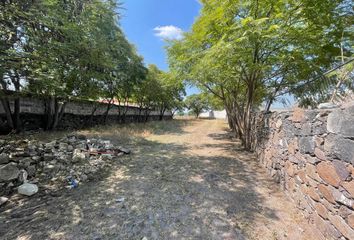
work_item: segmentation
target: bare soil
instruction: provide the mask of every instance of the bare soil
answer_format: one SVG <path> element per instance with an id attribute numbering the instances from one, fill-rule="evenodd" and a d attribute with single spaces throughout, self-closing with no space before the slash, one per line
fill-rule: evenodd
<path id="1" fill-rule="evenodd" d="M 318 235 L 310 230 L 310 226 L 289 200 L 258 163 L 254 155 L 243 150 L 238 141 L 232 138 L 226 127 L 226 123 L 214 120 L 175 120 L 167 122 L 96 128 L 89 131 L 81 132 L 91 137 L 96 136 L 112 140 L 114 144 L 123 145 L 133 150 L 133 154 L 121 158 L 114 162 L 113 167 L 92 182 L 80 185 L 78 189 L 64 190 L 51 195 L 42 191 L 28 199 L 15 194 L 6 205 L 0 208 L 0 239 L 7 239 L 138 239 L 199 239 L 203 240 L 212 239 L 316 239 Z M 55 137 L 54 135 L 45 135 L 46 138 Z M 39 135 L 31 137 L 44 137 Z"/>

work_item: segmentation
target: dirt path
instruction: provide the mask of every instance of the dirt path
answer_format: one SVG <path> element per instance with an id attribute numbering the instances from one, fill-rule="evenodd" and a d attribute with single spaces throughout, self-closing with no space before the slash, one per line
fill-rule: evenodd
<path id="1" fill-rule="evenodd" d="M 100 180 L 83 185 L 74 190 L 66 190 L 54 196 L 39 193 L 27 201 L 13 200 L 4 208 L 0 209 L 0 239 L 7 239 L 170 239 L 317 239 L 308 229 L 308 224 L 297 212 L 294 206 L 285 196 L 261 168 L 252 154 L 243 151 L 237 141 L 231 139 L 225 129 L 227 125 L 221 121 L 203 121 L 171 121 L 147 130 L 140 128 L 139 133 L 133 137 L 125 139 L 110 129 L 88 134 L 98 134 L 120 144 L 124 144 L 133 149 L 134 153 L 116 162 L 110 171 L 103 176 Z"/>

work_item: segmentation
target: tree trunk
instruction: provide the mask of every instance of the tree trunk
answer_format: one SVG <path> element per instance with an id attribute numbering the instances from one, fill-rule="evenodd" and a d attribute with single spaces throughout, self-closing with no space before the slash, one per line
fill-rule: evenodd
<path id="1" fill-rule="evenodd" d="M 13 122 L 16 132 L 20 132 L 22 127 L 20 116 L 20 97 L 17 95 L 20 94 L 20 78 L 18 74 L 16 72 L 16 74 L 10 77 L 15 89 L 16 93 L 16 95 L 14 101 L 14 107 Z"/>
<path id="2" fill-rule="evenodd" d="M 6 115 L 7 123 L 9 127 L 10 127 L 12 131 L 13 130 L 15 129 L 12 117 L 12 115 L 9 101 L 7 97 L 3 97 L 5 98 L 1 98 L 1 102 Z"/>
<path id="3" fill-rule="evenodd" d="M 50 130 L 52 125 L 53 119 L 53 109 L 54 101 L 54 97 L 49 97 L 51 98 L 46 99 L 45 104 L 46 122 L 45 120 L 45 130 Z"/>
<path id="4" fill-rule="evenodd" d="M 55 98 L 54 101 L 54 111 L 53 120 L 50 127 L 50 130 L 54 130 L 56 128 L 58 121 L 60 108 L 60 104 L 58 98 Z"/>
<path id="5" fill-rule="evenodd" d="M 55 102 L 55 108 L 54 121 L 52 126 L 51 129 L 54 130 L 57 128 L 58 124 L 62 118 L 64 114 L 65 109 L 67 102 L 65 102 L 62 104 L 59 103 L 58 99 L 56 99 Z"/>
<path id="6" fill-rule="evenodd" d="M 92 126 L 93 125 L 93 121 L 94 115 L 97 110 L 98 106 L 95 102 L 94 105 L 94 106 L 90 116 L 89 125 L 90 126 Z"/>
<path id="7" fill-rule="evenodd" d="M 104 124 L 106 125 L 107 124 L 109 112 L 111 108 L 112 104 L 112 99 L 111 99 L 108 104 L 107 107 L 104 117 Z"/>
<path id="8" fill-rule="evenodd" d="M 139 113 L 137 117 L 137 122 L 141 122 L 143 118 L 142 117 L 142 107 L 140 104 L 139 109 Z"/>
<path id="9" fill-rule="evenodd" d="M 148 122 L 149 117 L 150 113 L 150 111 L 151 110 L 147 109 L 145 111 L 145 117 L 144 121 L 145 123 Z"/>
<path id="10" fill-rule="evenodd" d="M 166 110 L 166 108 L 164 107 L 160 110 L 159 121 L 162 121 L 164 116 L 164 114 Z"/>
<path id="11" fill-rule="evenodd" d="M 22 130 L 22 126 L 20 116 L 20 98 L 18 97 L 17 96 L 14 100 L 14 113 L 13 118 L 14 126 L 16 130 L 16 132 L 20 132 Z"/>

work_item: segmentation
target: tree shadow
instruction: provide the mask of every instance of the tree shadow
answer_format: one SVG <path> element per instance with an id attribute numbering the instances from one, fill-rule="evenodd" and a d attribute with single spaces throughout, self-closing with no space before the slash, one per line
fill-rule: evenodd
<path id="1" fill-rule="evenodd" d="M 255 174 L 259 167 L 256 160 L 241 152 L 234 157 L 230 156 L 202 156 L 188 153 L 191 147 L 185 144 L 163 143 L 148 140 L 142 137 L 134 140 L 138 142 L 132 155 L 124 156 L 114 163 L 112 168 L 103 173 L 96 181 L 81 185 L 78 189 L 68 190 L 62 190 L 53 196 L 41 193 L 24 200 L 15 200 L 0 209 L 0 235 L 5 239 L 140 239 L 145 236 L 149 239 L 243 239 L 247 238 L 257 218 L 261 215 L 269 219 L 278 219 L 276 212 L 272 209 L 265 207 L 264 198 L 256 189 L 257 184 L 271 184 L 271 180 L 265 177 L 261 178 Z M 229 149 L 238 145 L 229 143 L 224 149 Z M 219 146 L 211 145 L 206 147 L 215 148 Z"/>

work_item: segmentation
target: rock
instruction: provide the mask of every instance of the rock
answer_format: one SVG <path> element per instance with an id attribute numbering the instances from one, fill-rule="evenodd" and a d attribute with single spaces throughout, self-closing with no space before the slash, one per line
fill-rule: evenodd
<path id="1" fill-rule="evenodd" d="M 316 203 L 315 205 L 315 209 L 318 214 L 323 218 L 326 219 L 328 219 L 328 212 L 326 208 L 321 204 L 320 203 Z"/>
<path id="2" fill-rule="evenodd" d="M 313 187 L 309 187 L 307 192 L 310 197 L 317 202 L 321 201 L 320 200 L 320 198 L 318 194 Z"/>
<path id="3" fill-rule="evenodd" d="M 38 186 L 34 184 L 29 183 L 26 183 L 22 184 L 22 185 L 18 187 L 18 193 L 23 195 L 30 196 L 31 196 L 37 193 L 38 191 Z"/>
<path id="4" fill-rule="evenodd" d="M 317 158 L 321 160 L 326 160 L 326 157 L 324 152 L 320 149 L 316 147 L 314 151 L 314 153 Z"/>
<path id="5" fill-rule="evenodd" d="M 81 150 L 79 149 L 75 149 L 73 153 L 72 160 L 73 163 L 78 162 L 86 159 L 86 157 L 85 153 L 81 152 Z"/>
<path id="6" fill-rule="evenodd" d="M 341 137 L 338 135 L 330 135 L 325 139 L 324 150 L 331 154 L 330 155 L 338 158 L 339 159 L 352 164 L 354 165 L 354 150 L 353 152 L 354 146 L 354 141 Z"/>
<path id="7" fill-rule="evenodd" d="M 116 202 L 118 203 L 122 203 L 126 200 L 125 199 L 124 197 L 120 197 L 116 199 Z"/>
<path id="8" fill-rule="evenodd" d="M 0 197 L 0 206 L 6 203 L 9 199 L 5 197 Z"/>
<path id="9" fill-rule="evenodd" d="M 345 163 L 341 161 L 335 160 L 333 161 L 332 162 L 332 163 L 338 175 L 342 181 L 346 180 L 349 176 L 350 174 L 346 167 Z"/>
<path id="10" fill-rule="evenodd" d="M 10 160 L 9 156 L 7 154 L 3 153 L 1 153 L 0 156 L 0 164 L 5 164 L 9 162 Z"/>
<path id="11" fill-rule="evenodd" d="M 352 214 L 352 210 L 351 210 L 347 207 L 343 205 L 338 209 L 338 214 L 343 218 L 345 219 L 346 218 L 351 214 Z"/>
<path id="12" fill-rule="evenodd" d="M 36 167 L 33 165 L 31 165 L 27 167 L 26 170 L 28 174 L 29 177 L 31 177 L 35 176 L 36 172 Z"/>
<path id="13" fill-rule="evenodd" d="M 112 160 L 113 158 L 112 154 L 102 154 L 101 157 L 102 160 Z"/>
<path id="14" fill-rule="evenodd" d="M 28 174 L 26 170 L 22 169 L 21 168 L 20 173 L 18 177 L 18 179 L 20 183 L 25 183 L 27 182 Z"/>
<path id="15" fill-rule="evenodd" d="M 80 177 L 80 179 L 82 182 L 86 182 L 88 180 L 88 176 L 86 174 L 82 174 Z"/>
<path id="16" fill-rule="evenodd" d="M 88 138 L 86 136 L 81 134 L 77 134 L 76 137 L 77 139 L 81 140 L 85 140 Z"/>
<path id="17" fill-rule="evenodd" d="M 293 112 L 293 114 L 291 118 L 291 121 L 294 122 L 301 122 L 305 121 L 305 113 L 304 109 L 298 108 L 296 108 Z"/>
<path id="18" fill-rule="evenodd" d="M 341 180 L 335 168 L 331 163 L 327 162 L 322 162 L 317 165 L 317 171 L 320 177 L 327 183 L 333 186 L 338 187 Z"/>
<path id="19" fill-rule="evenodd" d="M 34 161 L 32 162 L 35 162 L 36 163 L 40 161 L 41 159 L 41 157 L 39 156 L 34 156 L 30 158 Z"/>
<path id="20" fill-rule="evenodd" d="M 331 109 L 336 108 L 339 106 L 333 103 L 327 102 L 325 103 L 323 103 L 319 104 L 317 108 L 320 109 Z"/>
<path id="21" fill-rule="evenodd" d="M 118 147 L 118 150 L 126 154 L 130 154 L 131 152 L 132 151 L 123 147 Z"/>
<path id="22" fill-rule="evenodd" d="M 342 193 L 336 189 L 333 189 L 332 193 L 335 200 L 337 202 L 347 206 L 350 208 L 353 208 L 354 206 L 354 201 L 350 199 L 349 199 Z"/>
<path id="23" fill-rule="evenodd" d="M 333 112 L 329 114 L 327 122 L 327 130 L 331 133 L 339 134 L 345 137 L 354 137 L 354 123 L 353 125 L 354 119 L 354 112 L 352 112 L 347 109 L 344 110 L 338 109 L 333 111 Z"/>
<path id="24" fill-rule="evenodd" d="M 352 196 L 353 199 L 354 197 L 354 180 L 349 181 L 351 182 L 342 182 L 341 184 L 344 189 Z"/>
<path id="25" fill-rule="evenodd" d="M 18 176 L 20 172 L 15 163 L 9 163 L 5 165 L 0 165 L 0 181 L 9 181 L 17 179 Z"/>
<path id="26" fill-rule="evenodd" d="M 54 158 L 53 154 L 49 153 L 45 153 L 43 156 L 43 160 L 46 161 L 50 161 L 54 159 Z"/>
<path id="27" fill-rule="evenodd" d="M 322 218 L 317 215 L 315 215 L 314 218 L 314 224 L 320 231 L 323 235 L 324 235 L 325 239 L 336 239 L 340 238 L 342 234 L 331 224 L 327 221 L 323 220 Z"/>
<path id="28" fill-rule="evenodd" d="M 310 123 L 304 123 L 301 128 L 301 135 L 303 136 L 307 136 L 311 135 L 312 128 Z"/>
<path id="29" fill-rule="evenodd" d="M 333 188 L 325 186 L 324 184 L 319 184 L 318 187 L 318 189 L 324 198 L 329 202 L 333 204 L 335 204 L 335 200 L 332 194 Z"/>
<path id="30" fill-rule="evenodd" d="M 353 230 L 354 228 L 354 213 L 348 216 L 348 224 Z"/>
<path id="31" fill-rule="evenodd" d="M 43 171 L 46 173 L 56 173 L 59 169 L 57 165 L 49 164 L 48 164 L 44 166 Z"/>
<path id="32" fill-rule="evenodd" d="M 291 155 L 294 155 L 298 149 L 298 143 L 297 138 L 295 138 L 290 141 L 289 142 L 288 146 L 288 150 Z"/>
<path id="33" fill-rule="evenodd" d="M 59 142 L 59 149 L 63 151 L 67 150 L 69 145 L 66 143 L 61 142 L 60 144 Z"/>
<path id="34" fill-rule="evenodd" d="M 337 229 L 348 239 L 354 239 L 354 230 L 350 227 L 348 225 L 341 217 L 337 215 L 333 215 L 329 214 L 328 216 L 330 221 L 336 228 Z"/>
<path id="35" fill-rule="evenodd" d="M 299 149 L 301 153 L 307 153 L 311 154 L 314 153 L 315 147 L 315 142 L 313 137 L 301 137 L 299 140 Z"/>
<path id="36" fill-rule="evenodd" d="M 282 125 L 282 120 L 280 119 L 278 119 L 275 125 L 278 130 Z"/>
<path id="37" fill-rule="evenodd" d="M 327 133 L 327 129 L 326 124 L 323 123 L 312 127 L 312 134 L 315 135 L 321 135 Z"/>
<path id="38" fill-rule="evenodd" d="M 47 143 L 45 145 L 46 150 L 47 149 L 51 149 L 55 148 L 55 147 L 57 143 L 56 141 L 51 141 L 53 142 Z"/>
<path id="39" fill-rule="evenodd" d="M 311 178 L 319 182 L 321 181 L 321 179 L 317 173 L 317 170 L 315 166 L 311 164 L 306 164 L 306 175 Z"/>

